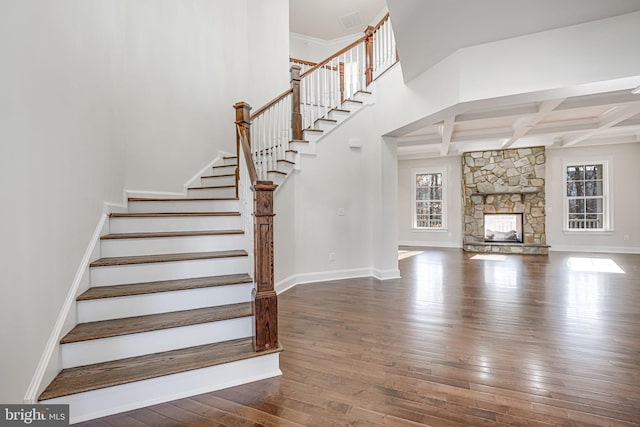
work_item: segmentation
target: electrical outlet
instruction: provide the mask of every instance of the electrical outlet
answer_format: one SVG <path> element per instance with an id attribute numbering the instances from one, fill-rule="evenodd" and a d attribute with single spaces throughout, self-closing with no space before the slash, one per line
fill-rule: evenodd
<path id="1" fill-rule="evenodd" d="M 338 216 L 344 216 L 345 214 L 345 208 L 338 208 Z"/>
<path id="2" fill-rule="evenodd" d="M 335 252 L 330 252 L 329 255 L 329 261 L 334 261 L 336 260 L 336 256 Z"/>
<path id="3" fill-rule="evenodd" d="M 630 236 L 628 235 L 624 235 L 623 239 L 625 240 L 623 241 L 628 241 L 630 240 Z"/>

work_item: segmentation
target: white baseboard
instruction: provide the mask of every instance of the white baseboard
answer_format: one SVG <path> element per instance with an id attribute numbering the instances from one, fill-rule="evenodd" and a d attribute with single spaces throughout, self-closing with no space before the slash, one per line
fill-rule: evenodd
<path id="1" fill-rule="evenodd" d="M 640 254 L 640 247 L 626 247 L 604 246 L 585 246 L 563 245 L 551 245 L 549 249 L 550 251 L 565 252 L 578 252 L 601 253 L 610 253 L 633 254 Z"/>
<path id="2" fill-rule="evenodd" d="M 381 270 L 377 269 L 373 269 L 373 277 L 377 279 L 382 281 L 386 280 L 397 279 L 401 278 L 400 271 L 398 268 L 394 268 L 396 269 Z"/>
<path id="3" fill-rule="evenodd" d="M 459 242 L 445 242 L 423 241 L 416 241 L 405 240 L 397 242 L 399 246 L 427 247 L 450 248 L 462 249 L 462 244 Z"/>
<path id="4" fill-rule="evenodd" d="M 75 306 L 77 295 L 89 287 L 89 265 L 92 260 L 99 258 L 100 254 L 99 238 L 108 227 L 108 214 L 103 212 L 100 217 L 74 277 L 61 309 L 47 341 L 44 351 L 37 366 L 24 398 L 24 403 L 35 404 L 39 395 L 44 389 L 55 377 L 62 368 L 60 345 L 60 339 L 76 324 L 76 311 L 71 309 Z"/>
<path id="5" fill-rule="evenodd" d="M 327 271 L 307 273 L 292 275 L 278 282 L 274 286 L 277 294 L 280 294 L 298 285 L 304 284 L 330 281 L 366 277 L 372 277 L 379 280 L 385 280 L 399 278 L 400 274 L 398 269 L 385 270 L 381 270 L 373 268 L 360 268 L 356 269 L 351 269 Z"/>

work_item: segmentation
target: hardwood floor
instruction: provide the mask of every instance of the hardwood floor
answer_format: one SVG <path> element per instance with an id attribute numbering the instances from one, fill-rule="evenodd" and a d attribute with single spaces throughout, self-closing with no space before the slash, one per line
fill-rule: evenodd
<path id="1" fill-rule="evenodd" d="M 416 249 L 400 262 L 403 279 L 383 281 L 365 278 L 296 286 L 279 297 L 282 377 L 276 378 L 141 409 L 80 424 L 84 426 L 335 426 L 419 426 L 640 426 L 640 255 L 551 253 L 548 257 L 508 255 L 504 260 L 471 260 L 472 254 L 453 249 Z M 625 274 L 572 271 L 568 258 L 611 258 L 624 270 Z"/>

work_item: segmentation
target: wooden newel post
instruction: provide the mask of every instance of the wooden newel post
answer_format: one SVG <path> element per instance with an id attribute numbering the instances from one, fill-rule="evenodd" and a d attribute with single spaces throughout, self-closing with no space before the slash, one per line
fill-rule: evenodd
<path id="1" fill-rule="evenodd" d="M 292 116 L 291 124 L 292 128 L 292 140 L 303 140 L 301 107 L 300 86 L 300 73 L 301 67 L 298 65 L 293 65 L 290 70 L 292 93 L 292 104 L 291 108 Z"/>
<path id="2" fill-rule="evenodd" d="M 277 298 L 274 288 L 274 279 L 273 230 L 273 197 L 276 185 L 269 181 L 258 181 L 253 187 L 255 195 L 255 202 L 254 213 L 255 217 L 254 230 L 254 241 L 255 267 L 254 278 L 256 285 L 254 297 L 255 331 L 254 336 L 254 351 L 261 351 L 278 348 L 278 327 Z"/>
<path id="3" fill-rule="evenodd" d="M 368 26 L 365 31 L 366 38 L 365 41 L 366 65 L 365 73 L 366 77 L 366 84 L 367 86 L 372 83 L 373 79 L 373 41 L 374 27 Z"/>

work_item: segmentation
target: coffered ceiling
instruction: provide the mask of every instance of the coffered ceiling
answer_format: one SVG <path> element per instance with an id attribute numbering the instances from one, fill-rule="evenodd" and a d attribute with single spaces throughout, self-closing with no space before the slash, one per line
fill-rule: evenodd
<path id="1" fill-rule="evenodd" d="M 434 118 L 433 123 L 424 125 L 418 129 L 407 132 L 397 137 L 399 158 L 404 158 L 420 156 L 428 157 L 454 155 L 467 151 L 501 149 L 531 146 L 565 147 L 640 142 L 640 95 L 627 90 L 616 91 L 563 98 L 552 98 L 537 102 L 510 104 L 489 107 L 459 106 L 449 114 L 445 112 Z"/>

